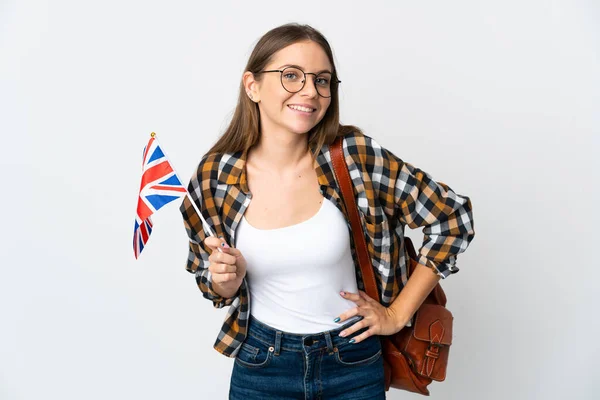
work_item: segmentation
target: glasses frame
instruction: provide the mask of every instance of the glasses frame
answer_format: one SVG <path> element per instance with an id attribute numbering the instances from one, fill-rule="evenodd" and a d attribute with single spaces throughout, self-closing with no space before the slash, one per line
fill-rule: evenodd
<path id="1" fill-rule="evenodd" d="M 304 87 L 306 83 L 307 79 L 307 75 L 314 75 L 313 83 L 319 96 L 326 98 L 330 98 L 332 96 L 323 96 L 319 91 L 317 86 L 314 82 L 319 75 L 315 73 L 305 72 L 301 68 L 294 66 L 289 66 L 281 70 L 277 69 L 273 70 L 267 70 L 259 71 L 259 73 L 263 73 L 278 72 L 280 73 L 280 82 L 282 86 L 287 92 L 292 93 L 297 93 L 301 91 Z M 297 91 L 293 92 L 286 88 L 283 82 L 283 72 L 289 69 L 293 69 L 300 70 L 303 74 L 303 80 L 301 88 Z M 337 84 L 341 83 L 341 80 L 337 80 L 332 73 L 331 84 L 335 83 Z"/>

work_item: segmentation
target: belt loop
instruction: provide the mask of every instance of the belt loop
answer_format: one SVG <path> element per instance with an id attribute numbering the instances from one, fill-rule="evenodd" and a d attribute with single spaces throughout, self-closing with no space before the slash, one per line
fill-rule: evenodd
<path id="1" fill-rule="evenodd" d="M 331 337 L 330 332 L 325 332 L 325 340 L 327 344 L 327 347 L 328 353 L 332 353 L 334 351 Z"/>
<path id="2" fill-rule="evenodd" d="M 275 346 L 275 355 L 279 355 L 281 346 L 281 342 L 282 332 L 280 331 L 276 331 Z"/>

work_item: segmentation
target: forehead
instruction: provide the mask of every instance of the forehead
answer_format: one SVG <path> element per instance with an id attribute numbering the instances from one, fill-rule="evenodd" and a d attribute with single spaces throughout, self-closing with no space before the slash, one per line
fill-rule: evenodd
<path id="1" fill-rule="evenodd" d="M 288 64 L 298 65 L 307 71 L 328 70 L 333 69 L 325 52 L 320 45 L 312 41 L 305 41 L 292 44 L 280 50 L 274 54 L 272 59 L 269 64 L 269 68 L 273 67 L 277 68 L 283 65 Z"/>

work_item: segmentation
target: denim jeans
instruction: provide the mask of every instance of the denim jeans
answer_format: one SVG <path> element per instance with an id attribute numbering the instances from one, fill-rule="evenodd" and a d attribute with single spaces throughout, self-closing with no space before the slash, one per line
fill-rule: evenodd
<path id="1" fill-rule="evenodd" d="M 280 399 L 365 399 L 373 400 L 385 399 L 383 359 L 379 336 L 374 335 L 358 343 L 349 343 L 350 339 L 364 332 L 366 327 L 344 338 L 338 335 L 343 329 L 352 325 L 356 321 L 336 329 L 315 334 L 296 334 L 279 331 L 259 321 L 250 315 L 248 334 L 234 362 L 231 378 L 229 396 L 229 400 Z"/>

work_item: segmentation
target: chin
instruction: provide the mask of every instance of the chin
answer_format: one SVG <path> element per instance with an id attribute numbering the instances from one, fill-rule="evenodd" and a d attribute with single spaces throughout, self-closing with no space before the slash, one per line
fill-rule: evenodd
<path id="1" fill-rule="evenodd" d="M 304 134 L 310 131 L 316 125 L 299 124 L 297 125 L 289 125 L 288 128 L 291 132 L 298 134 Z"/>

